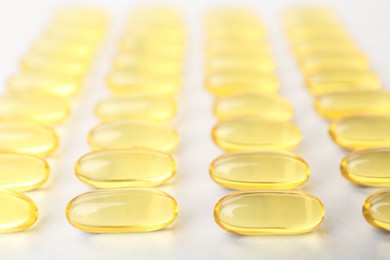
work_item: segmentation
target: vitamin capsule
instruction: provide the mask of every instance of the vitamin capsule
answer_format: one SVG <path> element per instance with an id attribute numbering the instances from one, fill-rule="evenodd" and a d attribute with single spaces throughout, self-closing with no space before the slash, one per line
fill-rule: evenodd
<path id="1" fill-rule="evenodd" d="M 346 35 L 348 34 L 345 28 L 340 26 L 337 26 L 337 22 L 331 27 L 328 25 L 332 22 L 329 23 L 316 25 L 310 26 L 312 25 L 299 26 L 288 28 L 287 33 L 289 37 L 292 41 L 297 40 L 317 39 L 322 37 L 324 35 L 336 35 L 334 36 L 342 35 Z"/>
<path id="2" fill-rule="evenodd" d="M 326 71 L 333 71 L 341 69 L 346 70 L 354 70 L 361 71 L 368 70 L 370 66 L 369 62 L 366 56 L 362 54 L 351 54 L 342 56 L 340 54 L 333 56 L 328 55 L 318 56 L 310 56 L 300 60 L 301 69 L 306 73 L 314 73 Z"/>
<path id="3" fill-rule="evenodd" d="M 24 121 L 15 121 L 13 122 L 0 122 L 0 151 L 1 151 L 32 154 L 41 157 L 45 157 L 51 155 L 58 146 L 58 139 L 57 135 L 53 129 L 39 123 Z"/>
<path id="4" fill-rule="evenodd" d="M 371 225 L 382 230 L 386 231 L 390 231 L 390 189 L 385 189 L 377 192 L 369 196 L 366 200 L 363 205 L 363 215 L 367 222 Z"/>
<path id="5" fill-rule="evenodd" d="M 212 138 L 217 145 L 224 150 L 231 151 L 256 150 L 261 149 L 291 149 L 297 146 L 300 142 L 302 138 L 300 130 L 297 126 L 287 121 L 279 121 L 266 119 L 248 118 L 238 118 L 220 122 L 212 129 Z"/>
<path id="6" fill-rule="evenodd" d="M 319 96 L 315 100 L 315 108 L 319 114 L 328 119 L 336 119 L 347 116 L 362 115 L 390 115 L 390 94 L 382 90 L 354 90 L 352 91 L 333 92 Z"/>
<path id="7" fill-rule="evenodd" d="M 340 119 L 331 123 L 329 130 L 331 136 L 335 143 L 344 148 L 350 150 L 372 148 L 386 146 L 390 146 L 390 117 L 386 116 L 354 116 Z"/>
<path id="8" fill-rule="evenodd" d="M 38 210 L 36 204 L 29 198 L 23 194 L 5 189 L 0 189 L 0 233 L 6 233 L 19 232 L 24 230 L 32 226 L 36 222 L 38 215 Z"/>
<path id="9" fill-rule="evenodd" d="M 55 14 L 53 18 L 53 23 L 71 26 L 71 25 L 75 25 L 83 27 L 90 27 L 90 26 L 95 28 L 99 27 L 104 29 L 107 25 L 109 20 L 106 11 L 98 8 L 86 7 L 65 7 L 67 8 L 62 8 L 58 10 Z"/>
<path id="10" fill-rule="evenodd" d="M 30 53 L 33 53 L 37 55 L 68 56 L 74 58 L 78 57 L 82 59 L 91 59 L 94 55 L 96 51 L 95 47 L 88 44 L 79 44 L 57 40 L 43 38 L 33 43 L 31 48 Z"/>
<path id="11" fill-rule="evenodd" d="M 66 211 L 67 218 L 71 225 L 83 231 L 98 233 L 142 232 L 155 231 L 166 227 L 175 221 L 178 209 L 177 203 L 173 197 L 166 193 L 156 189 L 146 188 L 127 188 L 121 189 L 99 190 L 85 193 L 78 196 L 69 202 Z"/>
<path id="12" fill-rule="evenodd" d="M 309 42 L 302 42 L 298 44 L 294 44 L 292 47 L 294 53 L 298 58 L 321 54 L 325 55 L 328 54 L 336 54 L 342 52 L 348 52 L 349 50 L 354 52 L 358 52 L 359 48 L 354 41 L 313 41 Z"/>
<path id="13" fill-rule="evenodd" d="M 134 149 L 132 150 L 109 150 L 89 153 L 80 158 L 76 165 L 76 175 L 80 180 L 88 185 L 98 188 L 111 188 L 134 187 L 152 187 L 161 185 L 173 177 L 175 172 L 175 163 L 172 157 L 168 154 L 160 152 L 148 150 L 140 150 Z"/>
<path id="14" fill-rule="evenodd" d="M 280 151 L 255 151 L 251 152 L 241 152 L 224 154 L 213 161 L 210 166 L 210 175 L 213 180 L 222 186 L 234 189 L 292 189 L 300 186 L 306 182 L 310 173 L 309 167 L 305 161 L 296 155 L 290 152 Z"/>
<path id="15" fill-rule="evenodd" d="M 324 216 L 324 209 L 323 205 L 319 199 L 309 194 L 301 192 L 265 191 L 250 191 L 248 192 L 239 192 L 228 195 L 224 197 L 215 205 L 214 214 L 215 221 L 219 226 L 227 231 L 243 235 L 286 235 L 307 233 L 312 231 L 322 223 Z"/>
<path id="16" fill-rule="evenodd" d="M 381 88 L 381 83 L 377 75 L 370 71 L 343 71 L 338 71 L 324 72 L 308 75 L 306 79 L 306 86 L 314 95 L 318 95 L 332 92 L 336 91 L 357 90 L 373 90 Z"/>
<path id="17" fill-rule="evenodd" d="M 237 25 L 228 26 L 214 25 L 206 27 L 206 36 L 207 40 L 211 41 L 218 40 L 223 40 L 227 41 L 239 39 L 241 41 L 251 41 L 264 40 L 266 37 L 266 31 L 264 27 L 258 24 L 254 24 L 250 26 L 246 25 L 246 26 L 239 25 L 235 24 Z"/>
<path id="18" fill-rule="evenodd" d="M 28 120 L 51 124 L 59 123 L 65 119 L 69 114 L 70 110 L 68 102 L 63 99 L 52 96 L 32 94 L 20 94 L 4 95 L 0 96 L 0 121 Z"/>
<path id="19" fill-rule="evenodd" d="M 170 152 L 175 149 L 179 142 L 179 138 L 177 133 L 171 126 L 159 123 L 155 123 L 146 121 L 124 120 L 105 123 L 99 125 L 92 130 L 89 135 L 89 144 L 94 150 L 111 149 L 125 149 L 138 148 L 155 150 L 165 152 Z"/>
<path id="20" fill-rule="evenodd" d="M 216 58 L 212 58 L 206 61 L 205 69 L 208 74 L 224 73 L 235 72 L 241 72 L 241 73 L 249 71 L 249 72 L 265 74 L 275 72 L 276 64 L 273 58 L 264 58 L 260 59 L 244 57 L 218 57 Z"/>
<path id="21" fill-rule="evenodd" d="M 53 23 L 48 26 L 44 32 L 43 37 L 44 38 L 60 40 L 65 42 L 66 41 L 76 43 L 81 43 L 85 44 L 96 45 L 101 42 L 105 34 L 105 30 L 98 29 L 91 27 L 87 28 L 78 26 L 69 26 L 57 23 Z"/>
<path id="22" fill-rule="evenodd" d="M 285 99 L 278 95 L 252 92 L 247 92 L 233 95 L 222 98 L 216 101 L 214 105 L 214 115 L 220 120 L 225 120 L 237 117 L 255 117 L 285 121 L 287 121 L 291 119 L 293 115 L 293 109 L 291 104 Z"/>
<path id="23" fill-rule="evenodd" d="M 267 42 L 248 42 L 240 43 L 229 41 L 216 41 L 208 42 L 205 48 L 207 55 L 211 57 L 216 56 L 221 56 L 225 55 L 229 56 L 232 55 L 244 57 L 247 57 L 252 55 L 257 57 L 262 56 L 270 57 L 272 54 L 271 50 Z"/>

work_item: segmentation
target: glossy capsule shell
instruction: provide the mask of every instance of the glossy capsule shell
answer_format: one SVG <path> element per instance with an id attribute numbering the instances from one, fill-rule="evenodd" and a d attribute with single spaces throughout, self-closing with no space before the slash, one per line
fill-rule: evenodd
<path id="1" fill-rule="evenodd" d="M 367 222 L 371 225 L 379 229 L 386 231 L 390 231 L 390 189 L 385 189 L 377 192 L 369 196 L 366 200 L 363 205 L 363 215 Z"/>
<path id="2" fill-rule="evenodd" d="M 306 233 L 312 231 L 322 223 L 324 216 L 324 209 L 323 205 L 319 199 L 309 194 L 303 192 L 283 191 L 249 191 L 247 192 L 241 192 L 233 193 L 224 197 L 215 205 L 214 216 L 216 223 L 222 228 L 228 231 L 242 235 L 289 235 Z"/>
<path id="3" fill-rule="evenodd" d="M 382 90 L 355 90 L 351 91 L 343 91 L 330 93 L 318 96 L 315 100 L 315 108 L 320 115 L 328 119 L 337 119 L 342 117 L 358 115 L 390 115 L 390 94 Z"/>
<path id="4" fill-rule="evenodd" d="M 314 73 L 326 71 L 332 71 L 342 69 L 347 70 L 345 69 L 354 70 L 365 70 L 369 69 L 370 64 L 366 56 L 362 54 L 358 54 L 342 55 L 338 54 L 333 56 L 328 55 L 320 56 L 310 56 L 305 58 L 300 61 L 301 69 L 306 73 Z"/>
<path id="5" fill-rule="evenodd" d="M 121 120 L 107 123 L 103 123 L 97 126 L 90 132 L 88 140 L 90 145 L 94 150 L 113 149 L 128 149 L 135 148 L 148 149 L 166 152 L 170 152 L 175 149 L 179 142 L 179 138 L 177 133 L 171 126 L 161 123 L 156 123 L 148 121 L 132 120 Z"/>
<path id="6" fill-rule="evenodd" d="M 390 117 L 386 116 L 353 116 L 351 117 L 342 118 L 331 123 L 329 127 L 329 132 L 334 142 L 343 148 L 351 150 L 371 148 L 386 146 L 390 146 Z"/>
<path id="7" fill-rule="evenodd" d="M 106 122 L 124 119 L 143 119 L 162 122 L 167 121 L 173 118 L 177 111 L 177 104 L 173 98 L 154 95 L 135 95 L 127 95 L 110 97 L 98 103 L 95 109 L 95 114 L 101 121 Z"/>
<path id="8" fill-rule="evenodd" d="M 29 198 L 21 193 L 5 189 L 0 189 L 0 233 L 8 233 L 19 232 L 29 228 L 35 223 L 38 217 L 38 210 L 36 204 Z"/>
<path id="9" fill-rule="evenodd" d="M 0 151 L 1 151 L 32 154 L 41 157 L 46 157 L 50 155 L 55 151 L 58 146 L 58 137 L 56 133 L 53 128 L 44 125 L 39 123 L 24 121 L 14 121 L 12 122 L 0 122 Z"/>
<path id="10" fill-rule="evenodd" d="M 177 216 L 178 206 L 174 198 L 168 194 L 157 189 L 147 188 L 125 188 L 121 189 L 113 189 L 99 190 L 88 192 L 78 196 L 69 202 L 66 211 L 67 218 L 71 225 L 83 231 L 98 233 L 146 232 L 162 229 L 173 223 Z"/>
<path id="11" fill-rule="evenodd" d="M 349 41 L 324 41 L 312 41 L 302 42 L 298 44 L 292 45 L 293 51 L 298 58 L 302 58 L 314 55 L 323 54 L 321 55 L 343 53 L 351 51 L 356 52 L 360 51 L 358 47 L 355 42 Z"/>
<path id="12" fill-rule="evenodd" d="M 291 119 L 293 115 L 293 109 L 291 104 L 285 99 L 278 95 L 252 92 L 247 92 L 228 96 L 218 99 L 214 104 L 214 115 L 220 120 L 225 120 L 237 117 L 255 117 L 278 120 L 287 121 Z"/>
<path id="13" fill-rule="evenodd" d="M 31 155 L 18 153 L 0 152 L 0 188 L 4 188 L 22 192 L 36 189 L 44 184 L 49 178 L 50 170 L 48 163 L 44 160 L 38 157 Z"/>
<path id="14" fill-rule="evenodd" d="M 304 160 L 291 152 L 281 151 L 275 151 L 261 150 L 259 151 L 231 153 L 222 155 L 213 161 L 210 166 L 210 176 L 214 181 L 224 187 L 234 189 L 250 189 L 254 190 L 271 189 L 281 190 L 286 189 L 292 189 L 301 186 L 308 180 L 310 173 L 309 167 Z"/>
<path id="15" fill-rule="evenodd" d="M 173 177 L 175 173 L 175 160 L 168 154 L 160 152 L 148 150 L 129 149 L 127 150 L 108 150 L 89 153 L 80 158 L 76 164 L 75 171 L 78 178 L 88 185 L 98 188 L 111 188 L 134 187 L 152 187 L 161 185 Z"/>
<path id="16" fill-rule="evenodd" d="M 269 73 L 273 73 L 276 67 L 275 62 L 273 58 L 268 58 L 264 57 L 262 58 L 258 58 L 251 56 L 253 57 L 219 57 L 211 58 L 207 60 L 205 65 L 205 69 L 208 74 L 236 72 L 242 72 L 249 71 L 257 73 L 267 74 Z"/>
<path id="17" fill-rule="evenodd" d="M 248 150 L 271 149 L 283 150 L 287 149 L 291 149 L 297 146 L 301 142 L 302 137 L 300 129 L 292 123 L 287 121 L 279 121 L 266 119 L 250 118 L 238 118 L 219 122 L 212 130 L 212 137 L 215 143 L 222 149 L 228 151 L 241 151 Z"/>

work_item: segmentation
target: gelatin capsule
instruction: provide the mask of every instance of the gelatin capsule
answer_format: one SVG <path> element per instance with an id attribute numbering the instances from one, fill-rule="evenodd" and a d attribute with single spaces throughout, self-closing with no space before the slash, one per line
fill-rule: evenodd
<path id="1" fill-rule="evenodd" d="M 30 53 L 33 53 L 37 55 L 60 56 L 68 56 L 73 58 L 90 59 L 95 55 L 96 49 L 95 47 L 87 44 L 78 44 L 74 43 L 66 42 L 59 40 L 47 39 L 43 38 L 33 43 L 31 48 Z"/>
<path id="2" fill-rule="evenodd" d="M 86 43 L 91 45 L 95 45 L 99 43 L 104 38 L 105 34 L 105 30 L 102 30 L 91 27 L 90 28 L 86 28 L 78 26 L 70 26 L 59 23 L 50 24 L 44 33 L 43 37 L 46 38 L 72 42 L 77 43 Z"/>
<path id="3" fill-rule="evenodd" d="M 264 40 L 266 37 L 266 32 L 265 28 L 257 24 L 253 24 L 252 26 L 245 25 L 247 26 L 237 25 L 238 24 L 231 26 L 223 26 L 219 25 L 211 26 L 206 27 L 206 38 L 211 41 L 214 40 L 224 40 L 228 41 L 238 39 L 242 41 L 251 41 Z"/>
<path id="4" fill-rule="evenodd" d="M 148 149 L 166 152 L 170 152 L 175 149 L 179 142 L 179 138 L 177 133 L 171 126 L 164 124 L 145 121 L 125 120 L 121 120 L 108 123 L 103 123 L 94 128 L 89 135 L 89 144 L 94 150 L 111 149 L 128 149 L 135 148 Z"/>
<path id="5" fill-rule="evenodd" d="M 99 190 L 88 192 L 78 196 L 69 202 L 66 211 L 68 221 L 76 228 L 86 232 L 103 233 L 138 232 L 144 232 L 153 231 L 165 228 L 175 221 L 177 215 L 178 207 L 177 203 L 173 197 L 162 191 L 150 188 L 125 188 L 121 189 L 113 189 Z"/>
<path id="6" fill-rule="evenodd" d="M 271 73 L 275 71 L 276 66 L 275 62 L 273 58 L 267 58 L 261 59 L 242 57 L 220 57 L 218 58 L 212 58 L 208 60 L 205 65 L 205 69 L 208 74 L 236 72 L 247 72 L 245 71 L 260 73 L 264 74 Z"/>
<path id="7" fill-rule="evenodd" d="M 36 205 L 31 199 L 24 195 L 20 193 L 13 191 L 5 189 L 0 189 L 0 233 L 6 233 L 19 232 L 24 230 L 32 226 L 36 222 L 38 215 L 38 210 Z"/>
<path id="8" fill-rule="evenodd" d="M 250 189 L 254 190 L 263 189 L 292 189 L 301 186 L 308 180 L 310 173 L 309 167 L 305 161 L 293 153 L 284 151 L 272 151 L 263 150 L 259 151 L 245 152 L 230 153 L 222 155 L 213 161 L 210 166 L 210 175 L 213 180 L 222 186 L 234 189 Z"/>
<path id="9" fill-rule="evenodd" d="M 225 120 L 237 117 L 255 117 L 278 120 L 287 121 L 291 119 L 293 115 L 293 109 L 291 104 L 285 99 L 275 94 L 270 94 L 251 92 L 247 92 L 224 97 L 216 101 L 214 105 L 214 115 L 220 120 Z"/>
<path id="10" fill-rule="evenodd" d="M 173 158 L 168 154 L 156 151 L 146 150 L 131 149 L 129 150 L 108 150 L 90 153 L 85 155 L 78 160 L 75 170 L 77 177 L 83 182 L 93 187 L 100 188 L 112 188 L 135 187 L 152 187 L 162 185 L 174 176 L 175 172 L 175 163 Z"/>
<path id="11" fill-rule="evenodd" d="M 298 39 L 302 40 L 309 39 L 314 39 L 321 38 L 323 34 L 324 35 L 346 35 L 348 34 L 345 28 L 340 26 L 337 26 L 337 23 L 330 27 L 328 22 L 326 24 L 298 26 L 290 28 L 287 29 L 287 33 L 290 39 L 294 40 Z"/>
<path id="12" fill-rule="evenodd" d="M 106 122 L 124 119 L 142 119 L 154 121 L 167 121 L 173 118 L 177 111 L 177 104 L 173 98 L 151 95 L 128 95 L 124 96 L 116 96 L 108 98 L 98 103 L 94 112 L 101 121 Z"/>
<path id="13" fill-rule="evenodd" d="M 324 207 L 320 200 L 312 195 L 303 192 L 283 191 L 250 191 L 246 192 L 239 192 L 233 193 L 224 197 L 215 205 L 214 214 L 215 221 L 219 226 L 227 231 L 243 235 L 289 235 L 306 233 L 312 231 L 322 223 L 324 216 Z"/>
<path id="14" fill-rule="evenodd" d="M 109 20 L 108 15 L 105 10 L 93 7 L 69 7 L 65 8 L 60 8 L 55 14 L 53 18 L 53 22 L 65 25 L 75 25 L 85 27 L 91 26 L 95 28 L 99 27 L 104 29 L 107 25 Z"/>
<path id="15" fill-rule="evenodd" d="M 0 151 L 1 151 L 32 154 L 41 157 L 45 157 L 51 155 L 58 146 L 58 137 L 55 131 L 50 127 L 48 127 L 39 123 L 24 121 L 15 121 L 13 122 L 0 122 Z"/>
<path id="16" fill-rule="evenodd" d="M 351 91 L 333 92 L 318 96 L 315 100 L 315 108 L 320 115 L 328 119 L 336 119 L 347 116 L 362 115 L 390 115 L 390 94 L 382 90 L 353 90 Z"/>
<path id="17" fill-rule="evenodd" d="M 250 118 L 238 118 L 220 122 L 212 129 L 212 138 L 217 145 L 224 150 L 231 151 L 256 150 L 261 149 L 291 149 L 297 146 L 300 142 L 302 138 L 300 130 L 297 126 L 287 121 L 279 121 L 266 119 Z"/>
<path id="18" fill-rule="evenodd" d="M 298 44 L 294 44 L 292 47 L 293 51 L 297 57 L 304 57 L 312 55 L 323 54 L 323 55 L 327 54 L 338 53 L 343 52 L 349 50 L 358 51 L 359 49 L 355 42 L 351 41 L 312 41 L 310 42 L 302 42 Z"/>
<path id="19" fill-rule="evenodd" d="M 366 200 L 363 205 L 363 215 L 367 222 L 371 225 L 379 229 L 386 231 L 390 231 L 390 189 L 385 189 L 377 192 L 369 196 Z"/>
<path id="20" fill-rule="evenodd" d="M 366 56 L 362 54 L 351 54 L 342 56 L 339 54 L 334 56 L 326 55 L 328 56 L 309 56 L 303 59 L 301 59 L 300 64 L 301 68 L 304 72 L 309 74 L 312 73 L 316 73 L 326 71 L 336 71 L 340 69 L 343 70 L 350 70 L 355 71 L 353 70 L 361 71 L 368 70 L 370 66 L 369 62 Z"/>
<path id="21" fill-rule="evenodd" d="M 341 162 L 341 172 L 345 178 L 355 184 L 367 186 L 386 186 L 390 185 L 390 148 L 382 148 L 363 150 L 353 152 L 344 157 Z"/>
<path id="22" fill-rule="evenodd" d="M 50 173 L 50 169 L 48 163 L 44 160 L 38 157 L 32 155 L 16 153 L 0 152 L 0 187 L 3 188 L 10 189 L 23 192 L 36 189 L 42 185 L 46 182 L 48 178 Z"/>
<path id="23" fill-rule="evenodd" d="M 340 119 L 331 123 L 329 130 L 331 136 L 335 143 L 344 148 L 350 150 L 372 148 L 386 146 L 390 146 L 390 117 L 386 116 L 354 116 Z"/>
<path id="24" fill-rule="evenodd" d="M 245 57 L 253 55 L 256 56 L 265 56 L 269 57 L 273 55 L 269 46 L 266 42 L 248 42 L 244 43 L 240 42 L 239 43 L 230 41 L 224 41 L 218 40 L 220 41 L 214 41 L 206 43 L 205 50 L 208 56 L 212 57 L 215 56 L 222 56 L 226 55 L 227 56 L 233 55 Z"/>

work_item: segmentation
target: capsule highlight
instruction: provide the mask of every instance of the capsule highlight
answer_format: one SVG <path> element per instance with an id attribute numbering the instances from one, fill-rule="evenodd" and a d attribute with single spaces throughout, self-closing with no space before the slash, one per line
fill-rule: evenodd
<path id="1" fill-rule="evenodd" d="M 386 189 L 377 192 L 369 196 L 366 200 L 363 205 L 363 215 L 366 221 L 371 225 L 379 229 L 386 231 L 390 231 L 390 190 Z"/>

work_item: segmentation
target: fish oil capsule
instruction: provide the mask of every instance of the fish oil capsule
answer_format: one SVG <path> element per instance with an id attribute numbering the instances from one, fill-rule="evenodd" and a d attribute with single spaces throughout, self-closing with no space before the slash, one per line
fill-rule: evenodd
<path id="1" fill-rule="evenodd" d="M 362 115 L 390 115 L 390 94 L 382 90 L 351 90 L 353 91 L 332 92 L 317 97 L 314 104 L 317 111 L 320 115 L 328 119 L 336 119 L 347 116 Z"/>
<path id="2" fill-rule="evenodd" d="M 219 122 L 212 130 L 212 138 L 217 145 L 224 150 L 229 151 L 257 150 L 260 149 L 291 149 L 297 146 L 300 142 L 302 138 L 300 130 L 297 126 L 287 121 L 279 121 L 266 119 L 250 118 L 238 118 Z"/>
<path id="3" fill-rule="evenodd" d="M 16 153 L 0 152 L 0 187 L 14 190 L 19 191 L 27 191 L 36 189 L 42 185 L 46 182 L 48 178 L 50 173 L 50 169 L 48 163 L 44 160 L 38 157 L 32 155 Z"/>
<path id="4" fill-rule="evenodd" d="M 308 56 L 321 54 L 324 55 L 329 54 L 347 53 L 351 51 L 355 53 L 361 51 L 358 47 L 355 42 L 351 41 L 310 41 L 308 42 L 302 42 L 298 44 L 294 44 L 292 47 L 293 51 L 298 58 L 306 57 Z"/>
<path id="5" fill-rule="evenodd" d="M 83 231 L 98 233 L 144 232 L 153 231 L 165 228 L 176 220 L 178 208 L 177 203 L 173 197 L 166 193 L 156 189 L 146 188 L 127 188 L 119 189 L 99 190 L 88 192 L 78 196 L 69 202 L 66 211 L 67 218 L 71 225 Z"/>
<path id="6" fill-rule="evenodd" d="M 153 95 L 128 95 L 124 96 L 116 96 L 108 98 L 98 103 L 95 110 L 96 115 L 101 121 L 106 122 L 124 119 L 142 119 L 154 121 L 161 121 L 159 122 L 167 121 L 173 118 L 177 111 L 177 105 L 174 99 L 172 98 Z"/>
<path id="7" fill-rule="evenodd" d="M 341 172 L 345 178 L 355 184 L 367 186 L 386 186 L 390 185 L 390 148 L 382 148 L 363 150 L 353 152 L 344 157 L 341 163 Z"/>
<path id="8" fill-rule="evenodd" d="M 208 42 L 205 46 L 206 55 L 210 57 L 217 56 L 225 56 L 223 55 L 229 56 L 233 55 L 238 56 L 245 57 L 253 55 L 258 57 L 261 56 L 269 57 L 273 55 L 269 46 L 266 42 L 248 42 L 240 43 L 229 41 L 224 41 L 221 40 L 217 41 Z"/>
<path id="9" fill-rule="evenodd" d="M 390 146 L 390 117 L 386 116 L 354 116 L 340 119 L 331 123 L 329 130 L 331 136 L 334 142 L 343 148 L 351 150 L 360 149 L 373 148 L 385 146 Z"/>
<path id="10" fill-rule="evenodd" d="M 102 30 L 91 27 L 89 28 L 85 28 L 77 26 L 68 26 L 66 25 L 53 23 L 48 26 L 45 31 L 43 37 L 46 38 L 59 40 L 72 42 L 77 43 L 86 43 L 92 45 L 96 45 L 102 40 L 105 35 L 105 30 Z"/>
<path id="11" fill-rule="evenodd" d="M 71 26 L 69 25 L 75 25 L 83 27 L 87 27 L 91 26 L 95 28 L 99 27 L 100 28 L 105 28 L 108 23 L 108 17 L 107 13 L 103 10 L 98 8 L 90 7 L 68 7 L 64 8 L 58 9 L 53 18 L 53 23 Z"/>
<path id="12" fill-rule="evenodd" d="M 80 180 L 88 185 L 98 188 L 111 188 L 134 187 L 152 187 L 161 185 L 173 177 L 175 172 L 175 163 L 172 157 L 168 154 L 160 152 L 148 150 L 143 150 L 131 149 L 129 150 L 108 150 L 90 153 L 80 158 L 76 165 L 76 175 Z"/>
<path id="13" fill-rule="evenodd" d="M 368 70 L 370 66 L 368 60 L 366 56 L 362 54 L 351 54 L 342 56 L 340 54 L 333 56 L 328 55 L 326 56 L 310 56 L 300 60 L 300 64 L 302 69 L 305 73 L 313 73 L 327 71 L 332 71 L 340 69 L 347 70 L 356 70 L 361 71 Z"/>
<path id="14" fill-rule="evenodd" d="M 233 72 L 243 72 L 247 71 L 265 74 L 275 72 L 276 64 L 273 58 L 266 58 L 260 59 L 244 57 L 218 57 L 216 58 L 211 58 L 206 61 L 205 67 L 207 74 L 212 74 L 224 72 L 226 73 Z"/>
<path id="15" fill-rule="evenodd" d="M 36 94 L 18 94 L 0 95 L 0 121 L 30 120 L 50 124 L 61 123 L 69 114 L 70 110 L 69 105 L 64 99 L 46 95 Z"/>
<path id="16" fill-rule="evenodd" d="M 32 44 L 30 51 L 30 53 L 33 53 L 37 55 L 62 56 L 68 56 L 74 58 L 78 57 L 82 59 L 92 59 L 96 51 L 96 47 L 86 44 L 79 44 L 50 39 L 45 38 L 41 38 Z"/>
<path id="17" fill-rule="evenodd" d="M 227 231 L 243 235 L 287 235 L 307 233 L 312 231 L 322 223 L 324 216 L 324 209 L 323 205 L 319 199 L 309 194 L 301 192 L 265 191 L 249 191 L 247 192 L 239 192 L 228 195 L 224 197 L 215 205 L 214 214 L 215 221 L 219 226 Z"/>
<path id="18" fill-rule="evenodd" d="M 36 222 L 38 215 L 38 210 L 36 204 L 29 198 L 23 194 L 5 189 L 0 189 L 0 233 L 6 233 L 19 232 L 24 230 L 32 226 Z"/>
<path id="19" fill-rule="evenodd" d="M 308 179 L 310 172 L 309 167 L 305 161 L 296 155 L 290 152 L 280 151 L 270 151 L 262 150 L 260 151 L 230 153 L 222 155 L 213 161 L 210 166 L 210 175 L 213 180 L 222 186 L 234 189 L 292 189 L 303 185 Z"/>
<path id="20" fill-rule="evenodd" d="M 41 157 L 45 157 L 51 155 L 55 150 L 58 146 L 58 136 L 52 128 L 46 126 L 39 123 L 24 121 L 15 121 L 13 122 L 0 122 L 0 151 L 14 152 L 19 153 L 25 153 L 35 155 Z"/>
<path id="21" fill-rule="evenodd" d="M 336 23 L 331 28 L 328 23 L 325 24 L 313 25 L 298 26 L 290 28 L 287 29 L 287 33 L 289 37 L 292 41 L 297 40 L 317 39 L 321 37 L 323 36 L 321 35 L 346 35 L 348 34 L 345 28 L 340 26 Z"/>
<path id="22" fill-rule="evenodd" d="M 145 121 L 125 120 L 121 120 L 108 123 L 103 123 L 94 128 L 90 133 L 88 138 L 90 146 L 95 150 L 110 149 L 122 149 L 139 148 L 155 150 L 165 152 L 170 152 L 175 149 L 179 142 L 179 138 L 177 133 L 171 126 L 164 124 Z"/>
<path id="23" fill-rule="evenodd" d="M 390 189 L 384 189 L 373 194 L 369 196 L 366 200 L 363 205 L 363 215 L 366 221 L 371 225 L 382 230 L 386 231 L 390 231 Z"/>
<path id="24" fill-rule="evenodd" d="M 278 120 L 287 121 L 291 119 L 293 115 L 293 109 L 291 104 L 285 99 L 277 95 L 251 92 L 247 92 L 224 97 L 216 101 L 214 105 L 214 115 L 220 120 L 225 120 L 237 117 L 255 117 Z"/>

